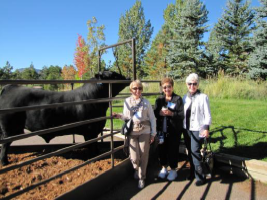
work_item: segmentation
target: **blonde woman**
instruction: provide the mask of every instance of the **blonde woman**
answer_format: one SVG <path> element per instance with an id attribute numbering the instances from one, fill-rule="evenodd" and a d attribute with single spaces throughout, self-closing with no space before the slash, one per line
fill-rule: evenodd
<path id="1" fill-rule="evenodd" d="M 142 97 L 143 85 L 139 80 L 134 80 L 136 81 L 131 82 L 130 87 L 131 96 L 125 99 L 123 111 L 123 114 L 118 114 L 114 113 L 113 117 L 124 119 L 130 119 L 132 116 L 134 124 L 133 129 L 129 136 L 129 143 L 130 157 L 133 167 L 135 170 L 134 178 L 139 180 L 138 183 L 138 188 L 142 189 L 145 186 L 146 172 L 148 161 L 150 145 L 154 140 L 156 133 L 156 121 L 152 107 L 148 100 Z"/>

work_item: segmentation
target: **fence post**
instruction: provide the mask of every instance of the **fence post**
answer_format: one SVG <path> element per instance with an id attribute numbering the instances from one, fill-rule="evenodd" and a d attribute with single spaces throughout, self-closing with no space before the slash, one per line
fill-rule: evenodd
<path id="1" fill-rule="evenodd" d="M 111 156 L 111 167 L 114 168 L 114 151 L 113 153 L 114 149 L 113 130 L 113 120 L 111 117 L 110 124 L 111 122 L 110 126 L 111 142 L 110 140 Z M 112 98 L 112 83 L 109 83 L 109 98 Z M 109 102 L 110 116 L 112 116 L 112 101 Z"/>
<path id="2" fill-rule="evenodd" d="M 73 134 L 73 143 L 76 143 L 75 138 L 75 134 Z M 74 87 L 74 83 L 71 83 L 71 88 L 73 91 Z"/>

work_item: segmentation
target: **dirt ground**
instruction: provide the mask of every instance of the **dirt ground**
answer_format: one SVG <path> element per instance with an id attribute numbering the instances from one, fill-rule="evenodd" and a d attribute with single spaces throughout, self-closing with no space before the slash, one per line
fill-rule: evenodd
<path id="1" fill-rule="evenodd" d="M 77 156 L 72 155 L 71 158 L 67 156 L 63 156 L 53 157 L 43 160 L 38 161 L 29 165 L 13 170 L 12 170 L 0 175 L 0 199 L 7 197 L 12 194 L 22 190 L 32 185 L 49 178 L 57 174 L 80 164 L 84 163 L 84 158 L 81 159 L 81 152 L 76 152 Z M 21 195 L 14 197 L 14 199 L 18 199 L 39 200 L 47 200 L 54 199 L 59 196 L 71 190 L 93 178 L 107 170 L 111 168 L 111 159 L 105 159 L 84 166 L 59 178 L 53 180 L 44 185 L 39 186 Z M 23 154 L 9 154 L 9 162 L 13 164 L 28 160 L 37 157 L 37 153 L 25 153 Z M 117 165 L 121 160 L 120 158 L 115 160 L 114 164 Z"/>

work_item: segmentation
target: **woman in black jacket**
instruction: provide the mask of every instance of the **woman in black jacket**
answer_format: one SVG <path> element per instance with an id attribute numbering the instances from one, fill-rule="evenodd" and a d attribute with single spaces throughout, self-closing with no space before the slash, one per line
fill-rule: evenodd
<path id="1" fill-rule="evenodd" d="M 171 78 L 164 78 L 161 82 L 162 87 L 164 94 L 156 99 L 154 111 L 155 115 L 157 119 L 157 131 L 159 134 L 163 133 L 164 137 L 164 142 L 161 144 L 161 140 L 158 146 L 159 150 L 159 161 L 162 166 L 161 170 L 157 176 L 163 179 L 167 176 L 168 181 L 172 181 L 177 178 L 177 174 L 176 170 L 178 163 L 179 145 L 183 126 L 184 112 L 184 108 L 182 98 L 173 92 L 173 87 L 174 83 Z M 171 169 L 168 173 L 167 168 L 169 165 Z"/>

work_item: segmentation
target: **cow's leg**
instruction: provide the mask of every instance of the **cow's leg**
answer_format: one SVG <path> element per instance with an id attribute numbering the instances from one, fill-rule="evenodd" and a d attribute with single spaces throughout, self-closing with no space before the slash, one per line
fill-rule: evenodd
<path id="1" fill-rule="evenodd" d="M 90 155 L 90 157 L 94 157 L 98 155 L 99 153 L 98 149 L 97 142 L 93 142 L 95 143 L 92 143 L 86 146 L 86 147 L 90 153 L 89 157 Z M 85 141 L 91 140 L 92 139 L 97 137 L 92 137 L 92 135 L 87 135 L 89 134 L 91 133 L 89 131 L 88 134 L 85 134 L 84 137 Z"/>
<path id="2" fill-rule="evenodd" d="M 8 162 L 7 153 L 10 146 L 11 142 L 7 142 L 9 143 L 3 143 L 1 147 L 0 160 L 0 165 L 4 166 L 8 164 Z M 7 137 L 7 135 L 4 128 L 3 129 L 1 125 L 0 131 L 1 133 L 0 132 L 1 136 L 1 140 Z"/>
<path id="3" fill-rule="evenodd" d="M 103 129 L 104 125 L 105 125 L 105 121 L 101 121 L 101 122 L 94 123 L 87 128 L 86 134 L 84 134 L 84 138 L 86 142 L 87 141 L 98 137 L 98 136 Z M 88 144 L 88 149 L 90 152 L 90 156 L 95 156 L 99 154 L 98 144 L 99 143 L 95 142 L 93 143 L 89 145 Z"/>
<path id="4" fill-rule="evenodd" d="M 8 160 L 7 153 L 10 146 L 11 142 L 7 142 L 9 143 L 2 144 L 0 156 L 0 165 L 4 166 L 8 164 L 9 163 Z"/>
<path id="5" fill-rule="evenodd" d="M 3 139 L 12 136 L 18 135 L 24 133 L 25 122 L 26 118 L 25 112 L 21 112 L 15 114 L 3 116 L 5 117 L 0 120 L 1 126 L 1 139 Z M 8 142 L 3 144 L 2 145 L 0 157 L 0 163 L 3 167 L 4 166 L 10 163 L 8 161 L 8 156 L 7 156 L 9 148 L 12 142 Z"/>

